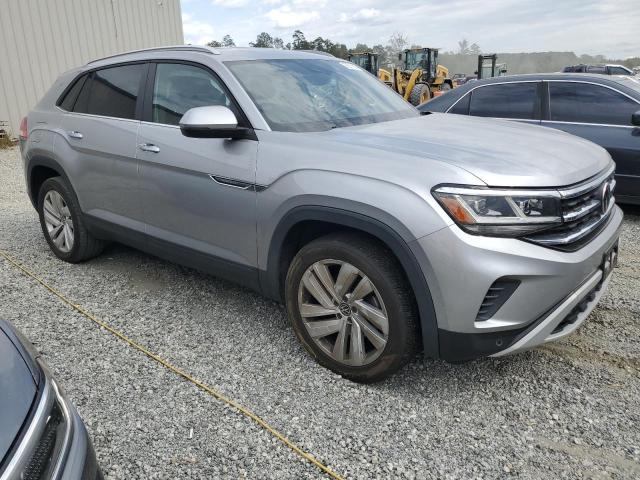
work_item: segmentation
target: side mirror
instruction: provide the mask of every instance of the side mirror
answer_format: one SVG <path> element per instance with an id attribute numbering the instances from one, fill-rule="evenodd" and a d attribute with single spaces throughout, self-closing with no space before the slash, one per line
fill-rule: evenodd
<path id="1" fill-rule="evenodd" d="M 204 106 L 190 109 L 184 114 L 179 123 L 181 131 L 184 136 L 198 138 L 218 138 L 235 139 L 248 138 L 252 131 L 246 128 L 238 127 L 237 119 L 234 113 L 228 108 L 224 106 Z"/>
<path id="2" fill-rule="evenodd" d="M 640 110 L 632 114 L 631 120 L 631 124 L 635 126 L 640 126 Z"/>

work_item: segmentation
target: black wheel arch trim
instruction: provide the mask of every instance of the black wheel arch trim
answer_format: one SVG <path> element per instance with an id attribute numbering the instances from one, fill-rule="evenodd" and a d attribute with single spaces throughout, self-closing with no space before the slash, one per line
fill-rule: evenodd
<path id="1" fill-rule="evenodd" d="M 32 156 L 27 160 L 26 177 L 28 195 L 34 208 L 37 208 L 38 192 L 32 191 L 32 174 L 34 169 L 38 167 L 45 167 L 55 171 L 60 176 L 73 188 L 72 184 L 65 171 L 57 161 L 49 157 L 40 155 Z"/>
<path id="2" fill-rule="evenodd" d="M 423 351 L 426 356 L 433 358 L 439 358 L 439 353 L 437 320 L 434 305 L 428 284 L 419 264 L 407 242 L 392 228 L 377 219 L 358 213 L 333 207 L 319 206 L 300 206 L 294 208 L 285 214 L 276 227 L 272 236 L 268 250 L 267 269 L 259 271 L 261 288 L 265 295 L 277 301 L 282 301 L 280 259 L 284 246 L 285 239 L 289 231 L 297 224 L 304 221 L 318 221 L 331 223 L 365 232 L 375 237 L 384 243 L 394 254 L 399 261 L 406 274 L 415 296 L 418 307 L 421 327 Z"/>

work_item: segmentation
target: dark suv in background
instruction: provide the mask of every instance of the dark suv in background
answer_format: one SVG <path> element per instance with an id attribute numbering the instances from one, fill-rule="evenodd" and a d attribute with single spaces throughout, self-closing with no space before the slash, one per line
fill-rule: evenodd
<path id="1" fill-rule="evenodd" d="M 615 65 L 611 64 L 605 65 L 589 65 L 581 64 L 577 65 L 564 67 L 563 73 L 588 73 L 593 74 L 616 75 L 623 75 L 632 76 L 636 74 L 630 69 L 621 65 Z"/>
<path id="2" fill-rule="evenodd" d="M 606 77 L 602 75 L 576 74 L 536 74 L 502 77 L 468 83 L 443 96 L 437 98 L 418 107 L 423 112 L 440 112 L 514 120 L 558 129 L 589 140 L 605 148 L 616 162 L 616 198 L 618 202 L 640 204 L 640 80 L 633 77 Z"/>

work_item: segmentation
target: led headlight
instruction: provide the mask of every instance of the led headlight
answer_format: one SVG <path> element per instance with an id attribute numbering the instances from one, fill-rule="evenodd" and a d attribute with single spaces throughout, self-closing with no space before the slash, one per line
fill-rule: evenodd
<path id="1" fill-rule="evenodd" d="M 433 190 L 434 196 L 449 215 L 463 230 L 475 234 L 493 236 L 514 237 L 542 230 L 562 222 L 560 196 L 558 191 L 513 190 L 455 186 L 442 186 Z"/>

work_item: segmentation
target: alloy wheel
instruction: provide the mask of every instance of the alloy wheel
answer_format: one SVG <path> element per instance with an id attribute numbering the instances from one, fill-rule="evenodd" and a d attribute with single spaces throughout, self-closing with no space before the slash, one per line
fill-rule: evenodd
<path id="1" fill-rule="evenodd" d="M 329 259 L 315 262 L 304 273 L 298 289 L 298 307 L 305 329 L 316 345 L 335 361 L 349 366 L 362 366 L 370 363 L 380 356 L 388 342 L 389 324 L 388 317 L 382 297 L 370 279 L 356 267 L 344 261 Z"/>
<path id="2" fill-rule="evenodd" d="M 50 190 L 45 196 L 43 204 L 43 210 L 44 220 L 49 237 L 58 250 L 64 253 L 68 253 L 72 250 L 74 243 L 74 225 L 69 208 L 61 194 L 54 190 Z"/>

